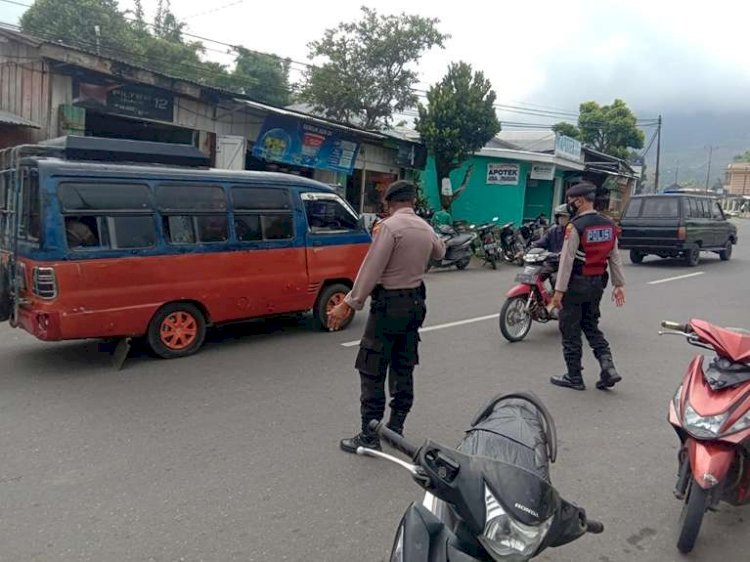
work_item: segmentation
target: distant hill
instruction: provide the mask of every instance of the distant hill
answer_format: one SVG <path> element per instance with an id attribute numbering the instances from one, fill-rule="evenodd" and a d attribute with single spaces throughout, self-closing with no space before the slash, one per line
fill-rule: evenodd
<path id="1" fill-rule="evenodd" d="M 709 183 L 712 186 L 718 178 L 724 179 L 726 167 L 732 161 L 733 157 L 750 149 L 750 112 L 729 112 L 719 113 L 697 112 L 668 114 L 663 114 L 661 173 L 660 185 L 663 187 L 675 182 L 675 173 L 679 167 L 677 179 L 681 183 L 695 182 L 701 185 L 705 185 L 708 164 L 709 146 L 714 146 Z M 656 153 L 655 144 L 647 157 L 649 183 L 653 181 Z M 651 133 L 647 131 L 647 143 Z"/>

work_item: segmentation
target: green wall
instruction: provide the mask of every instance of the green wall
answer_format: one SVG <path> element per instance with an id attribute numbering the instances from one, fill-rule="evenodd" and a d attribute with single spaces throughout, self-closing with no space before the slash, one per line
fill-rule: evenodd
<path id="1" fill-rule="evenodd" d="M 478 224 L 489 221 L 498 216 L 501 223 L 510 222 L 520 223 L 524 216 L 524 206 L 527 176 L 530 171 L 530 163 L 503 159 L 474 156 L 470 161 L 450 174 L 454 190 L 459 187 L 469 163 L 473 163 L 473 173 L 466 189 L 453 204 L 451 211 L 454 220 L 465 220 L 471 223 Z M 500 185 L 486 184 L 488 163 L 516 163 L 520 165 L 518 185 Z M 422 180 L 422 186 L 433 209 L 440 209 L 439 190 L 434 163 L 434 159 L 430 156 Z"/>

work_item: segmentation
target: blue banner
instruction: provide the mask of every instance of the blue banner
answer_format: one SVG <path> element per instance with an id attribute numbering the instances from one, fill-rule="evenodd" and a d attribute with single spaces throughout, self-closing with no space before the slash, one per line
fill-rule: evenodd
<path id="1" fill-rule="evenodd" d="M 311 168 L 331 170 L 351 174 L 358 154 L 359 144 L 355 138 L 342 133 L 338 130 L 314 123 L 306 122 L 295 117 L 271 114 L 267 116 L 253 149 L 253 156 L 257 158 Z"/>

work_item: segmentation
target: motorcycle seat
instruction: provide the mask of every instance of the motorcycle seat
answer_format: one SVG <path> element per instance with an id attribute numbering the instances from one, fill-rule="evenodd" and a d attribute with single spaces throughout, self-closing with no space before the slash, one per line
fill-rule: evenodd
<path id="1" fill-rule="evenodd" d="M 450 239 L 446 243 L 446 247 L 451 247 L 460 246 L 472 240 L 473 236 L 470 234 L 460 234 Z"/>

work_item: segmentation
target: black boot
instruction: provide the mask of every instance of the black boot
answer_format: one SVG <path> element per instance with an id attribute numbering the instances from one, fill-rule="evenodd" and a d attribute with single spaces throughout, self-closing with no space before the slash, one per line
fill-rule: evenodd
<path id="1" fill-rule="evenodd" d="M 572 371 L 572 370 L 565 374 L 560 376 L 553 376 L 550 380 L 551 384 L 558 386 L 582 391 L 586 389 L 581 373 L 581 371 Z"/>
<path id="2" fill-rule="evenodd" d="M 404 412 L 396 410 L 391 409 L 390 417 L 388 422 L 387 427 L 399 435 L 403 435 L 403 431 L 405 420 L 409 412 Z"/>
<path id="3" fill-rule="evenodd" d="M 599 358 L 601 368 L 600 379 L 596 384 L 596 388 L 600 390 L 607 390 L 615 386 L 616 383 L 620 382 L 622 378 L 617 371 L 613 362 L 611 355 L 607 355 Z"/>
<path id="4" fill-rule="evenodd" d="M 361 447 L 378 450 L 378 451 L 382 450 L 381 447 L 379 437 L 368 428 L 364 428 L 360 433 L 349 439 L 342 439 L 340 442 L 340 448 L 344 451 L 348 453 L 356 454 L 357 448 Z"/>

